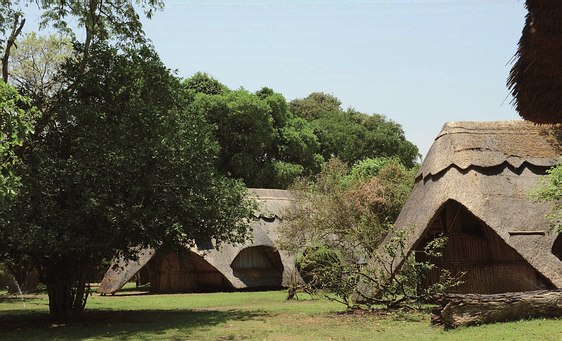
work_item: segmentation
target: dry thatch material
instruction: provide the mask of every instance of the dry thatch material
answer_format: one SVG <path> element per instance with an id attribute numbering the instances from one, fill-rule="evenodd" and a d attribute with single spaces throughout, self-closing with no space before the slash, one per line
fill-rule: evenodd
<path id="1" fill-rule="evenodd" d="M 523 118 L 538 123 L 562 123 L 562 98 L 561 94 L 562 86 L 562 2 L 550 0 L 527 0 L 526 5 L 528 12 L 516 56 L 516 61 L 512 68 L 508 81 L 508 85 L 515 99 L 516 109 Z"/>
<path id="2" fill-rule="evenodd" d="M 186 250 L 186 254 L 192 253 L 196 255 L 189 262 L 206 260 L 205 268 L 217 270 L 226 281 L 230 289 L 239 289 L 257 287 L 277 287 L 289 284 L 294 270 L 294 258 L 285 252 L 277 251 L 276 242 L 279 238 L 278 229 L 282 221 L 283 211 L 295 201 L 292 193 L 284 190 L 262 189 L 250 189 L 250 193 L 254 195 L 261 207 L 256 214 L 256 220 L 251 223 L 252 229 L 252 240 L 242 245 L 223 245 L 217 251 L 211 243 Z M 98 293 L 105 294 L 112 294 L 119 290 L 138 272 L 147 265 L 162 264 L 172 267 L 177 265 L 167 263 L 161 259 L 170 258 L 165 255 L 158 257 L 158 253 L 150 249 L 140 250 L 138 261 L 125 262 L 121 259 L 116 265 L 109 268 L 99 286 Z M 181 280 L 176 290 L 168 275 L 165 291 L 183 291 L 187 287 L 194 287 L 185 281 L 190 277 L 187 273 L 176 274 L 174 281 Z M 258 268 L 240 268 L 240 264 L 252 262 L 260 266 L 260 260 L 253 259 L 260 254 L 272 259 L 269 263 L 275 266 L 275 270 L 262 270 Z M 206 274 L 197 273 L 196 276 L 209 278 L 214 275 L 207 270 Z M 153 269 L 152 273 L 161 273 L 160 269 Z M 163 283 L 163 279 L 159 278 L 158 282 Z"/>
<path id="3" fill-rule="evenodd" d="M 441 233 L 449 238 L 442 266 L 453 271 L 467 271 L 465 287 L 459 288 L 459 292 L 493 293 L 562 287 L 562 261 L 556 255 L 555 245 L 556 233 L 548 233 L 549 224 L 544 216 L 552 210 L 551 204 L 533 202 L 528 195 L 538 179 L 548 168 L 557 164 L 561 156 L 560 126 L 539 126 L 523 121 L 503 122 L 452 122 L 445 124 L 435 141 L 421 167 L 412 193 L 395 223 L 397 229 L 413 229 L 406 242 L 406 247 L 410 252 L 419 251 L 428 240 Z"/>

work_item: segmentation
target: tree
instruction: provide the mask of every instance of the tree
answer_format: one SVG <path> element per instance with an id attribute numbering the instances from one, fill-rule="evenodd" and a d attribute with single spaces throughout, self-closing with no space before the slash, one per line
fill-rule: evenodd
<path id="1" fill-rule="evenodd" d="M 63 64 L 66 60 L 72 56 L 73 51 L 73 47 L 70 39 L 52 34 L 48 36 L 40 36 L 34 32 L 22 36 L 23 37 L 12 53 L 12 66 L 10 71 L 11 81 L 21 92 L 32 99 L 36 106 L 40 108 L 45 108 L 48 100 L 56 94 L 61 92 L 64 88 L 66 84 L 58 75 Z"/>
<path id="2" fill-rule="evenodd" d="M 19 6 L 20 0 L 11 1 L 13 0 L 0 0 L 0 50 L 2 57 L 1 59 L 2 63 L 2 79 L 7 84 L 9 75 L 8 68 L 10 55 L 12 48 L 16 43 L 16 39 L 21 33 L 26 21 L 23 15 L 23 12 Z"/>
<path id="3" fill-rule="evenodd" d="M 292 188 L 297 194 L 297 200 L 292 211 L 288 212 L 287 221 L 281 231 L 284 248 L 295 253 L 303 253 L 309 246 L 323 245 L 337 250 L 345 262 L 354 263 L 370 254 L 375 250 L 386 235 L 397 217 L 413 185 L 415 169 L 409 170 L 393 159 L 364 161 L 351 169 L 339 159 L 332 159 L 324 165 L 321 172 L 315 177 L 298 182 Z M 367 163 L 380 163 L 380 168 L 370 173 L 357 171 Z"/>
<path id="4" fill-rule="evenodd" d="M 362 304 L 369 306 L 381 304 L 388 308 L 421 303 L 433 294 L 459 284 L 459 278 L 452 276 L 446 271 L 441 271 L 441 278 L 439 282 L 426 288 L 422 287 L 422 280 L 436 266 L 433 262 L 440 254 L 446 239 L 438 238 L 425 248 L 426 260 L 418 261 L 413 257 L 408 257 L 405 246 L 406 236 L 404 231 L 398 232 L 385 246 L 382 255 L 378 250 L 381 243 L 389 232 L 413 186 L 416 169 L 407 169 L 396 159 L 365 159 L 350 168 L 340 160 L 332 159 L 324 166 L 320 174 L 311 180 L 304 180 L 293 187 L 297 196 L 296 203 L 286 217 L 286 221 L 281 231 L 282 247 L 298 255 L 297 266 L 306 282 L 303 287 L 307 292 L 321 295 L 346 305 L 348 309 L 356 308 L 358 303 L 354 298 L 359 298 Z M 393 273 L 391 263 L 400 257 L 407 260 L 400 273 Z M 368 259 L 376 267 L 366 267 Z M 294 296 L 295 290 L 294 286 L 288 297 Z"/>
<path id="5" fill-rule="evenodd" d="M 301 117 L 309 121 L 315 120 L 330 112 L 341 112 L 341 101 L 335 97 L 335 96 L 320 92 L 314 92 L 305 98 L 301 99 L 296 99 L 290 102 L 290 109 L 296 116 Z"/>
<path id="6" fill-rule="evenodd" d="M 345 111 L 341 109 L 341 102 L 333 96 L 322 93 L 313 93 L 307 97 L 291 101 L 290 105 L 291 109 L 296 116 L 305 118 L 310 124 L 319 140 L 321 153 L 325 160 L 335 156 L 350 165 L 365 158 L 398 157 L 403 164 L 408 167 L 413 167 L 420 156 L 417 147 L 406 139 L 401 126 L 379 114 L 368 115 L 357 111 L 351 108 Z"/>
<path id="7" fill-rule="evenodd" d="M 285 99 L 280 93 L 276 93 L 271 89 L 265 87 L 256 92 L 257 96 L 267 103 L 271 111 L 272 123 L 275 130 L 274 140 L 271 148 L 268 152 L 273 166 L 273 180 L 271 183 L 272 187 L 286 188 L 294 182 L 298 177 L 307 176 L 317 173 L 324 162 L 324 158 L 319 154 L 320 144 L 312 128 L 308 122 L 302 118 L 294 116 L 290 110 Z"/>
<path id="8" fill-rule="evenodd" d="M 220 95 L 230 90 L 227 87 L 206 73 L 198 72 L 192 76 L 184 81 L 183 83 L 186 88 L 195 92 L 196 93 L 201 93 L 209 95 Z"/>
<path id="9" fill-rule="evenodd" d="M 140 18 L 135 7 L 143 10 L 146 17 L 151 18 L 155 10 L 163 9 L 164 5 L 163 0 L 138 0 L 134 2 L 127 0 L 104 1 L 100 0 L 68 1 L 47 0 L 38 2 L 39 8 L 43 10 L 42 19 L 42 27 L 51 25 L 62 33 L 68 35 L 72 41 L 78 41 L 76 32 L 70 28 L 68 22 L 70 21 L 80 29 L 84 30 L 83 35 L 84 39 L 81 51 L 83 59 L 80 65 L 81 71 L 83 71 L 88 59 L 90 49 L 93 45 L 110 41 L 121 47 L 136 45 L 145 45 L 147 41 L 144 35 Z"/>
<path id="10" fill-rule="evenodd" d="M 289 110 L 284 96 L 265 87 L 254 94 L 243 89 L 235 90 L 222 89 L 221 85 L 209 76 L 199 73 L 184 82 L 184 86 L 190 91 L 195 91 L 196 95 L 191 110 L 203 115 L 216 127 L 215 135 L 221 146 L 219 168 L 224 174 L 241 179 L 250 187 L 287 188 L 296 178 L 316 172 L 324 160 L 318 153 L 319 143 L 308 123 L 303 119 L 294 117 Z"/>
<path id="11" fill-rule="evenodd" d="M 192 244 L 197 240 L 214 239 L 218 242 L 243 242 L 249 228 L 245 221 L 253 212 L 253 205 L 241 183 L 222 176 L 215 170 L 218 148 L 205 117 L 186 110 L 194 96 L 185 92 L 180 83 L 162 64 L 155 52 L 148 47 L 121 50 L 102 44 L 90 45 L 89 56 L 83 73 L 82 60 L 69 60 L 63 70 L 63 76 L 76 86 L 72 95 L 59 98 L 46 128 L 39 135 L 36 131 L 15 173 L 22 178 L 19 194 L 11 205 L 0 214 L 0 257 L 16 262 L 29 261 L 38 269 L 48 290 L 50 313 L 54 320 L 66 320 L 78 314 L 86 306 L 88 273 L 103 260 L 120 256 L 131 259 L 136 247 L 154 247 Z"/>
<path id="12" fill-rule="evenodd" d="M 26 0 L 25 5 L 35 2 L 39 9 L 43 10 L 41 28 L 51 25 L 67 36 L 74 42 L 78 42 L 77 35 L 69 26 L 69 21 L 80 29 L 84 29 L 84 36 L 81 67 L 83 72 L 91 45 L 95 43 L 106 42 L 111 40 L 121 46 L 133 44 L 145 44 L 146 40 L 142 28 L 142 24 L 135 8 L 143 9 L 146 16 L 150 18 L 155 10 L 163 9 L 164 4 L 162 0 L 138 0 L 134 6 L 132 1 L 125 0 L 105 1 L 98 0 L 76 1 L 68 1 L 46 0 L 38 2 Z M 21 0 L 0 0 L 0 52 L 2 52 L 2 73 L 4 81 L 7 82 L 9 71 L 9 60 L 12 47 L 16 45 L 16 40 L 24 27 L 26 19 L 20 5 Z"/>
<path id="13" fill-rule="evenodd" d="M 192 108 L 193 112 L 205 116 L 210 122 L 216 126 L 215 134 L 220 146 L 219 168 L 223 173 L 245 181 L 246 185 L 250 187 L 259 187 L 268 176 L 266 166 L 269 162 L 267 152 L 271 147 L 274 137 L 274 130 L 270 113 L 270 108 L 256 96 L 240 88 L 240 90 L 230 91 L 222 95 L 208 95 L 201 93 L 197 94 Z"/>

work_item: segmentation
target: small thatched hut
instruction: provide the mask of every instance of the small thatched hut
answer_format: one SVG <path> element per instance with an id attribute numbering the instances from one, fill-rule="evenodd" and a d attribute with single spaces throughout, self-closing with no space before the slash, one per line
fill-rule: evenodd
<path id="1" fill-rule="evenodd" d="M 517 110 L 523 118 L 538 123 L 562 123 L 562 98 L 561 94 L 562 86 L 562 2 L 550 0 L 525 0 L 528 13 L 516 56 L 516 61 L 511 71 L 508 82 L 515 100 Z"/>
<path id="2" fill-rule="evenodd" d="M 449 238 L 438 266 L 448 269 L 454 273 L 465 272 L 464 284 L 455 291 L 467 293 L 494 293 L 562 287 L 562 236 L 549 230 L 549 224 L 545 217 L 553 209 L 550 204 L 533 202 L 529 195 L 541 175 L 559 162 L 562 152 L 560 137 L 561 126 L 538 126 L 522 121 L 507 121 L 503 122 L 452 122 L 445 124 L 420 168 L 413 191 L 396 221 L 396 229 L 413 229 L 406 243 L 408 250 L 420 257 L 425 244 L 440 234 Z M 434 272 L 426 280 L 428 284 L 434 282 L 438 273 Z"/>
<path id="3" fill-rule="evenodd" d="M 256 220 L 252 222 L 252 240 L 242 245 L 222 245 L 218 251 L 210 241 L 207 245 L 200 243 L 195 248 L 186 248 L 180 252 L 162 249 L 157 251 L 150 249 L 140 250 L 138 262 L 120 261 L 117 267 L 111 266 L 100 284 L 98 292 L 102 294 L 113 294 L 137 274 L 141 282 L 150 282 L 150 292 L 182 292 L 225 291 L 250 288 L 273 288 L 288 285 L 294 272 L 294 259 L 284 252 L 277 250 L 276 243 L 279 237 L 278 230 L 285 209 L 294 202 L 294 197 L 290 192 L 283 190 L 259 189 L 250 190 L 261 206 L 256 214 Z"/>

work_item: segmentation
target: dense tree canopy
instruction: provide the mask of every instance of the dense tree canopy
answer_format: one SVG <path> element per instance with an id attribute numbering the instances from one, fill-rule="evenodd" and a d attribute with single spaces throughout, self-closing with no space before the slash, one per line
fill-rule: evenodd
<path id="1" fill-rule="evenodd" d="M 298 178 L 318 173 L 325 160 L 336 157 L 350 165 L 366 158 L 397 157 L 406 167 L 414 167 L 419 156 L 417 147 L 407 140 L 400 125 L 377 114 L 369 115 L 350 109 L 345 111 L 341 109 L 341 103 L 336 97 L 322 93 L 313 93 L 306 98 L 293 100 L 289 104 L 282 95 L 268 88 L 263 88 L 253 94 L 243 89 L 231 90 L 210 76 L 204 73 L 197 73 L 182 83 L 188 90 L 196 94 L 192 110 L 206 116 L 209 121 L 215 125 L 215 135 L 221 147 L 219 167 L 223 173 L 243 180 L 247 186 L 254 187 L 286 188 Z"/>
<path id="2" fill-rule="evenodd" d="M 188 90 L 195 93 L 195 100 L 191 108 L 192 112 L 203 115 L 215 126 L 215 134 L 220 146 L 219 168 L 224 174 L 241 179 L 250 187 L 285 188 L 298 177 L 310 174 L 318 170 L 324 159 L 318 154 L 319 145 L 316 137 L 306 120 L 292 116 L 284 96 L 265 87 L 254 94 L 243 89 L 230 90 L 206 74 L 198 73 L 182 83 Z"/>
<path id="3" fill-rule="evenodd" d="M 402 163 L 408 167 L 413 167 L 419 157 L 418 148 L 407 140 L 401 126 L 397 123 L 378 114 L 368 115 L 349 108 L 345 111 L 341 109 L 341 102 L 333 96 L 321 93 L 313 93 L 307 97 L 291 101 L 290 106 L 295 115 L 307 119 L 310 123 L 320 143 L 321 152 L 324 158 L 337 157 L 350 165 L 365 158 L 390 157 L 398 157 Z"/>
<path id="4" fill-rule="evenodd" d="M 228 91 L 228 88 L 217 80 L 205 73 L 198 72 L 183 82 L 184 86 L 195 93 L 201 93 L 209 95 L 217 95 L 222 94 Z"/>
<path id="5" fill-rule="evenodd" d="M 14 197 L 20 180 L 17 174 L 14 174 L 14 168 L 18 166 L 19 159 L 15 149 L 21 148 L 28 135 L 32 133 L 32 122 L 38 111 L 33 108 L 29 99 L 19 95 L 15 88 L 12 87 L 0 80 L 0 209 L 3 209 L 8 203 L 9 199 Z"/>
<path id="6" fill-rule="evenodd" d="M 219 242 L 241 242 L 246 238 L 247 226 L 243 218 L 251 216 L 252 207 L 241 184 L 218 174 L 215 169 L 218 147 L 203 116 L 186 112 L 191 99 L 189 93 L 185 93 L 178 80 L 164 67 L 155 53 L 148 48 L 121 51 L 105 45 L 91 46 L 86 73 L 82 75 L 80 61 L 70 61 L 64 70 L 64 77 L 74 82 L 81 77 L 72 96 L 61 98 L 56 104 L 56 110 L 43 133 L 33 135 L 16 172 L 22 183 L 19 194 L 11 206 L 0 215 L 0 248 L 3 259 L 9 259 L 16 263 L 30 262 L 38 268 L 49 290 L 51 313 L 56 319 L 64 319 L 81 310 L 84 303 L 84 287 L 91 269 L 103 260 L 119 255 L 130 256 L 134 247 L 187 244 L 196 240 L 213 238 Z"/>

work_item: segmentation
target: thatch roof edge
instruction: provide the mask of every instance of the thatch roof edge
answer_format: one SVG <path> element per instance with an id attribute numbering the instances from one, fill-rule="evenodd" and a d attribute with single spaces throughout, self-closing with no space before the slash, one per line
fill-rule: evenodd
<path id="1" fill-rule="evenodd" d="M 489 168 L 501 166 L 507 163 L 512 167 L 518 169 L 527 163 L 539 167 L 551 167 L 559 163 L 562 152 L 562 125 L 548 125 L 538 126 L 528 122 L 520 121 L 466 122 L 449 122 L 445 123 L 430 149 L 416 176 L 417 180 L 442 173 L 451 167 L 455 167 L 462 170 L 467 170 L 472 167 Z"/>

